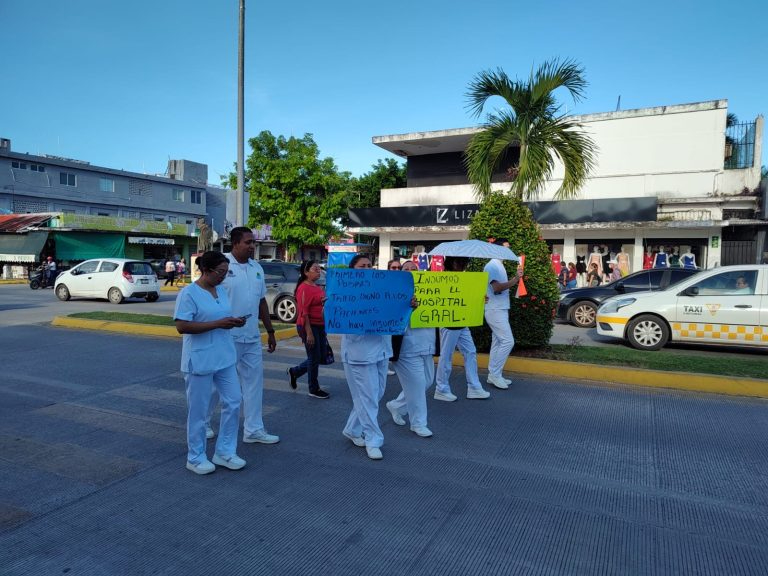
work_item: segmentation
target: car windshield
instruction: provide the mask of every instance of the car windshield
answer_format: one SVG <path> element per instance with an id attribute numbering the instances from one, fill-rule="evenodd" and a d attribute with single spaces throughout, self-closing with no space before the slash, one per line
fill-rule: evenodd
<path id="1" fill-rule="evenodd" d="M 145 262 L 126 262 L 125 265 L 124 270 L 132 275 L 136 275 L 140 276 L 145 275 L 152 275 L 155 273 L 149 263 Z"/>

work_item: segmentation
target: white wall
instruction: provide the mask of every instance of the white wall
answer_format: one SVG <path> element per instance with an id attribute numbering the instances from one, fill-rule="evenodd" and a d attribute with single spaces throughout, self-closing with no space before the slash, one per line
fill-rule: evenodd
<path id="1" fill-rule="evenodd" d="M 574 117 L 593 138 L 599 149 L 595 169 L 577 197 L 583 199 L 647 196 L 665 198 L 705 197 L 715 194 L 738 194 L 746 186 L 752 189 L 759 184 L 760 149 L 756 147 L 757 169 L 724 171 L 724 135 L 727 111 L 727 100 L 706 103 Z M 382 190 L 381 207 L 476 203 L 472 185 L 453 185 Z M 562 182 L 563 165 L 557 161 L 555 171 L 538 198 L 551 201 Z M 502 190 L 510 187 L 498 184 L 493 188 Z M 762 135 L 762 117 L 757 124 Z"/>

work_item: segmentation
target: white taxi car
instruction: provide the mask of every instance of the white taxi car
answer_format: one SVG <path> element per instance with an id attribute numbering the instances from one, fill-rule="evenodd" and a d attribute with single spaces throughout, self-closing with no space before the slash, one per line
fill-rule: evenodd
<path id="1" fill-rule="evenodd" d="M 637 293 L 612 297 L 605 301 L 597 311 L 596 328 L 600 335 L 628 340 L 633 347 L 643 350 L 658 350 L 670 341 L 728 345 L 768 347 L 768 265 L 740 265 L 719 267 L 701 272 L 662 291 Z"/>

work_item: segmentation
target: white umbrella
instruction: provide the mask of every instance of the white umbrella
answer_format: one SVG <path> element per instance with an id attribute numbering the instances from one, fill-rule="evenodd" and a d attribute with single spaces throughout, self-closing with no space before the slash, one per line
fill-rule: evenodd
<path id="1" fill-rule="evenodd" d="M 520 260 L 509 247 L 502 246 L 479 240 L 472 239 L 470 240 L 465 240 L 440 243 L 427 254 L 434 255 L 458 257 L 483 258 L 520 261 Z"/>

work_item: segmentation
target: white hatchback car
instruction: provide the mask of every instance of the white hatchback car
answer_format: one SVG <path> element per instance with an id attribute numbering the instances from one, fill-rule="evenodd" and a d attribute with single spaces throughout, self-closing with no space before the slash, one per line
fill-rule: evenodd
<path id="1" fill-rule="evenodd" d="M 149 263 L 144 261 L 118 258 L 103 258 L 88 260 L 60 274 L 56 280 L 54 288 L 56 295 L 60 300 L 65 301 L 73 297 L 107 298 L 112 303 L 119 304 L 126 298 L 144 298 L 149 302 L 158 301 L 160 288 L 157 277 Z"/>
<path id="2" fill-rule="evenodd" d="M 658 350 L 670 341 L 728 345 L 768 347 L 768 265 L 740 265 L 721 267 L 703 271 L 662 291 L 636 293 L 611 297 L 603 302 L 597 312 L 596 327 L 600 335 L 628 340 L 633 347 L 643 350 Z"/>

